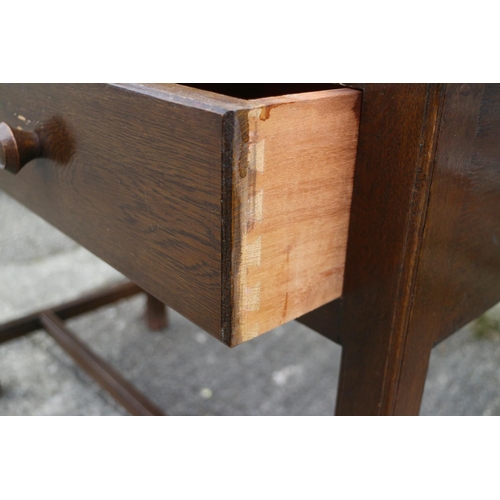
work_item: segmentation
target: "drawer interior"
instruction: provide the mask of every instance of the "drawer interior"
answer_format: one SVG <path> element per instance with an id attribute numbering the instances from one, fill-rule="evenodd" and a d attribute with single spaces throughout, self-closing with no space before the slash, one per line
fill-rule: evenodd
<path id="1" fill-rule="evenodd" d="M 295 94 L 342 88 L 342 86 L 338 84 L 308 83 L 186 83 L 185 85 L 194 88 L 224 95 L 241 99 L 258 99 L 291 94 Z"/>

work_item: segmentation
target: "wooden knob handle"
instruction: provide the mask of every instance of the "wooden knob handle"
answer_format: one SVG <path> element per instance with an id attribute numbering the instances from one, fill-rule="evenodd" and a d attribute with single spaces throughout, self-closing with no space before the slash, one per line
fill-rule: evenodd
<path id="1" fill-rule="evenodd" d="M 42 156 L 42 149 L 39 136 L 36 132 L 32 132 L 13 129 L 5 123 L 0 123 L 0 170 L 4 169 L 16 175 L 29 161 Z"/>

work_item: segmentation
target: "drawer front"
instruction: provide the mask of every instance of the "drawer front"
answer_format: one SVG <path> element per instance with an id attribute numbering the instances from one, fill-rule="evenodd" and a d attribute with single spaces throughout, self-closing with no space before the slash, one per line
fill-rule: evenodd
<path id="1" fill-rule="evenodd" d="M 352 90 L 335 90 L 249 101 L 177 85 L 0 85 L 0 120 L 17 129 L 36 131 L 46 142 L 46 157 L 31 161 L 16 175 L 0 171 L 0 188 L 199 326 L 230 345 L 236 345 L 338 297 L 341 292 L 359 113 L 359 92 Z"/>
<path id="2" fill-rule="evenodd" d="M 212 333 L 220 331 L 221 285 L 220 278 L 221 232 L 220 211 L 221 189 L 221 136 L 223 111 L 183 105 L 151 95 L 121 87 L 105 85 L 0 85 L 0 120 L 25 129 L 50 126 L 56 117 L 74 140 L 74 154 L 65 165 L 46 159 L 32 161 L 15 176 L 7 172 L 0 172 L 0 187 L 43 218 L 133 280 Z"/>

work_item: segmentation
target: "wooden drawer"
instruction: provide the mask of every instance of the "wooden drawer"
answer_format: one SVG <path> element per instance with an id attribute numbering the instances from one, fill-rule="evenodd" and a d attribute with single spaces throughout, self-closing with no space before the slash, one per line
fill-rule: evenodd
<path id="1" fill-rule="evenodd" d="M 44 143 L 45 158 L 30 161 L 17 175 L 0 171 L 0 188 L 202 328 L 233 347 L 341 296 L 359 118 L 360 92 L 350 89 L 334 89 L 250 99 L 241 98 L 250 87 L 221 87 L 233 97 L 190 86 L 157 84 L 97 85 L 0 85 L 0 120 L 14 128 L 37 130 Z"/>

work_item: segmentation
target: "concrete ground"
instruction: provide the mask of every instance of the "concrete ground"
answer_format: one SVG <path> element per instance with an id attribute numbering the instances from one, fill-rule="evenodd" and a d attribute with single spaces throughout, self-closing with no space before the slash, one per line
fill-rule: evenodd
<path id="1" fill-rule="evenodd" d="M 69 321 L 71 328 L 170 415 L 331 415 L 334 407 L 341 348 L 297 322 L 292 322 L 248 343 L 230 350 L 175 312 L 170 311 L 171 327 L 164 332 L 150 333 L 142 321 L 144 297 L 138 296 Z M 35 310 L 77 297 L 83 293 L 124 280 L 121 275 L 0 191 L 0 323 Z M 124 415 L 124 411 L 76 366 L 71 359 L 42 331 L 0 346 L 0 415 Z M 500 415 L 500 307 L 496 306 L 478 321 L 467 326 L 433 350 L 421 411 L 421 415 Z"/>

